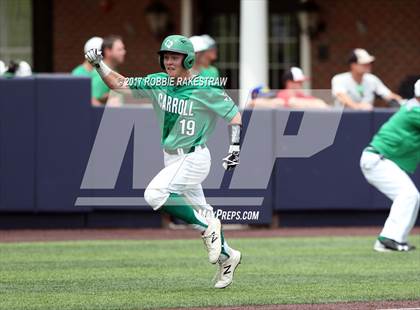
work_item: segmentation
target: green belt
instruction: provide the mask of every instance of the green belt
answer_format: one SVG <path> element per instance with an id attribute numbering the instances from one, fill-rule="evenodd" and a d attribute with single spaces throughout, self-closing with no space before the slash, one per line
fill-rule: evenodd
<path id="1" fill-rule="evenodd" d="M 179 155 L 188 154 L 193 152 L 198 149 L 203 149 L 207 146 L 203 145 L 199 145 L 197 146 L 193 146 L 189 148 L 185 148 L 169 149 L 164 149 L 164 150 L 167 154 L 174 155 Z"/>

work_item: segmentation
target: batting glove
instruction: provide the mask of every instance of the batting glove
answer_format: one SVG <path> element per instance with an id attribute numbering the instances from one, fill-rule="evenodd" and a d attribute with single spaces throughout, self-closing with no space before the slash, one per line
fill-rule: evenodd
<path id="1" fill-rule="evenodd" d="M 229 153 L 224 159 L 223 157 L 223 162 L 222 164 L 224 169 L 230 171 L 228 170 L 233 170 L 238 164 L 239 166 L 239 160 L 240 146 L 238 145 L 230 145 L 229 152 Z"/>
<path id="2" fill-rule="evenodd" d="M 99 67 L 99 65 L 103 58 L 101 51 L 100 51 L 96 49 L 90 49 L 85 55 L 85 59 L 93 66 Z"/>

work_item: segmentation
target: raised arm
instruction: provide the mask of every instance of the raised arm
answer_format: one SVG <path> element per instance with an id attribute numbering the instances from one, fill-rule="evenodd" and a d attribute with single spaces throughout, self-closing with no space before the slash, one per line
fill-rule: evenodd
<path id="1" fill-rule="evenodd" d="M 85 55 L 86 60 L 95 68 L 105 83 L 109 88 L 113 90 L 118 91 L 129 89 L 126 78 L 122 75 L 114 71 L 105 64 L 102 59 L 103 59 L 101 52 L 96 49 L 93 49 L 88 51 Z"/>

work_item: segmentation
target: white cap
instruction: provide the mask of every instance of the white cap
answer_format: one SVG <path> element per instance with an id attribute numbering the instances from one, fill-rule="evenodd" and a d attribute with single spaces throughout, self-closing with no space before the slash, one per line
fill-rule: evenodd
<path id="1" fill-rule="evenodd" d="M 308 77 L 305 76 L 301 68 L 297 67 L 292 67 L 284 73 L 283 77 L 283 81 L 288 81 L 286 80 L 297 82 L 302 82 L 308 80 Z"/>
<path id="2" fill-rule="evenodd" d="M 200 36 L 204 39 L 204 40 L 206 44 L 207 48 L 205 49 L 209 49 L 217 47 L 216 46 L 216 41 L 210 36 L 206 34 Z"/>
<path id="3" fill-rule="evenodd" d="M 32 75 L 32 70 L 30 64 L 25 61 L 21 61 L 20 60 L 19 65 L 15 73 L 15 76 L 18 77 L 24 77 Z"/>
<path id="4" fill-rule="evenodd" d="M 418 80 L 417 81 L 414 86 L 414 91 L 415 97 L 420 97 L 420 79 Z"/>
<path id="5" fill-rule="evenodd" d="M 375 59 L 375 57 L 369 54 L 365 49 L 358 48 L 353 50 L 349 60 L 350 63 L 364 64 L 368 64 L 373 62 Z"/>
<path id="6" fill-rule="evenodd" d="M 89 50 L 94 49 L 101 50 L 103 41 L 104 40 L 100 37 L 96 37 L 96 36 L 91 38 L 85 43 L 84 48 L 84 53 L 86 54 Z"/>
<path id="7" fill-rule="evenodd" d="M 193 36 L 189 38 L 191 39 L 190 40 L 193 45 L 195 53 L 204 51 L 207 49 L 207 45 L 204 39 L 200 36 Z"/>
<path id="8" fill-rule="evenodd" d="M 4 62 L 0 60 L 0 75 L 1 75 L 8 70 L 7 69 L 7 68 Z"/>

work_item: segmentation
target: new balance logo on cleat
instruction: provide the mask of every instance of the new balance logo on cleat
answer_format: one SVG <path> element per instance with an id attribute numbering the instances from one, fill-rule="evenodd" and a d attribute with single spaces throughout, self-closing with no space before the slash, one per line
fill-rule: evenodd
<path id="1" fill-rule="evenodd" d="M 226 265 L 228 266 L 224 266 L 225 271 L 222 273 L 225 275 L 229 274 L 230 272 L 231 274 L 230 267 L 231 269 L 231 265 Z"/>
<path id="2" fill-rule="evenodd" d="M 241 254 L 238 250 L 231 249 L 230 257 L 228 259 L 221 263 L 219 261 L 219 269 L 216 275 L 216 279 L 217 281 L 214 287 L 220 289 L 222 289 L 228 286 L 232 283 L 235 271 L 240 263 L 241 261 Z"/>
<path id="3" fill-rule="evenodd" d="M 211 235 L 211 242 L 214 243 L 217 239 L 218 241 L 218 237 L 217 237 L 215 232 L 214 231 Z"/>
<path id="4" fill-rule="evenodd" d="M 208 226 L 202 237 L 205 245 L 208 252 L 209 262 L 213 264 L 217 263 L 219 257 L 221 252 L 221 242 L 215 242 L 221 239 L 221 225 L 220 221 L 216 218 L 209 218 L 208 221 Z"/>

